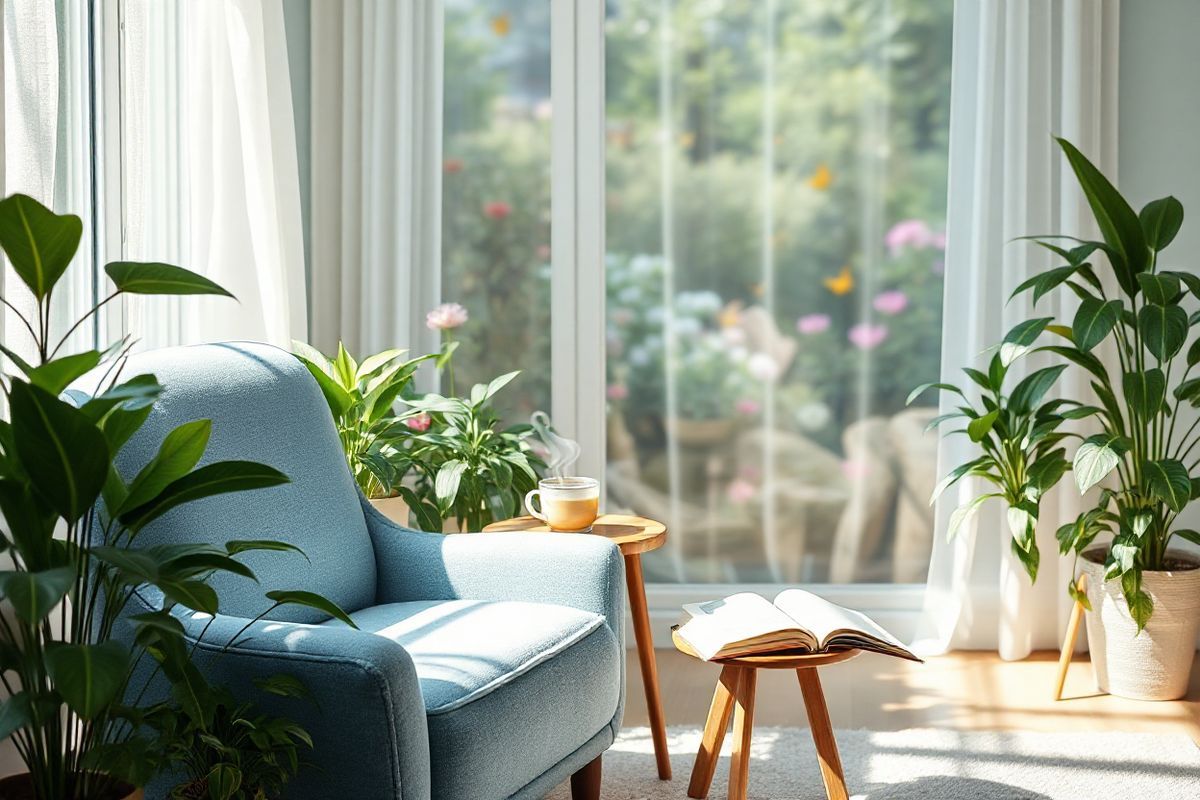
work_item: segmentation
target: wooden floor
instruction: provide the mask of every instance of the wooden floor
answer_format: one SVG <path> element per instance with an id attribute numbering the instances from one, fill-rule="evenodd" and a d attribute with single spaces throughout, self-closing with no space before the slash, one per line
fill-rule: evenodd
<path id="1" fill-rule="evenodd" d="M 1038 653 L 1023 662 L 1002 662 L 995 653 L 965 652 L 952 654 L 919 664 L 868 654 L 820 670 L 834 727 L 846 729 L 894 730 L 923 727 L 969 730 L 1094 731 L 1185 733 L 1200 745 L 1200 658 L 1194 667 L 1186 700 L 1170 702 L 1140 702 L 1098 694 L 1092 681 L 1091 668 L 1084 655 L 1071 666 L 1062 701 L 1051 700 L 1058 654 Z M 719 669 L 671 650 L 656 650 L 665 714 L 669 725 L 703 725 Z M 807 726 L 795 672 L 760 670 L 754 724 Z M 630 658 L 625 726 L 647 725 L 646 706 L 636 657 Z"/>

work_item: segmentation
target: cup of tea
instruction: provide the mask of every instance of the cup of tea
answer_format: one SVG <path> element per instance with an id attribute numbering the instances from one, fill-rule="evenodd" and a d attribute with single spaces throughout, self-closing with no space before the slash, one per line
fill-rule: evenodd
<path id="1" fill-rule="evenodd" d="M 543 478 L 535 490 L 529 491 L 524 500 L 526 508 L 531 515 L 544 522 L 554 531 L 571 532 L 589 532 L 598 514 L 599 485 L 597 480 L 586 477 Z M 535 508 L 535 497 L 539 508 Z"/>

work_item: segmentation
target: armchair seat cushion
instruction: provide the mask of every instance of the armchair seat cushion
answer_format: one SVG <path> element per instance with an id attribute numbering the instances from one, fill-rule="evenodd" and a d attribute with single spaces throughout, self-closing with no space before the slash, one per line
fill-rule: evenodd
<path id="1" fill-rule="evenodd" d="M 620 650 L 618 640 L 601 615 L 556 604 L 507 601 L 444 600 L 392 603 L 372 607 L 350 614 L 362 631 L 394 640 L 408 652 L 415 666 L 427 715 L 431 753 L 438 754 L 431 762 L 432 798 L 506 797 L 518 794 L 530 779 L 558 764 L 611 723 L 620 702 Z"/>

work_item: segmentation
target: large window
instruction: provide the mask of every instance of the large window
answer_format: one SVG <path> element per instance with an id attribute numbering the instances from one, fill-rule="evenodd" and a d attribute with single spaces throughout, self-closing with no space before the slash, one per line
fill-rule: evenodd
<path id="1" fill-rule="evenodd" d="M 647 570 L 655 580 L 693 582 L 917 582 L 924 578 L 934 528 L 927 500 L 934 485 L 934 434 L 923 434 L 934 408 L 904 408 L 909 389 L 939 373 L 951 24 L 951 0 L 610 0 L 606 36 L 607 106 L 608 503 L 671 521 L 671 546 L 647 559 Z"/>

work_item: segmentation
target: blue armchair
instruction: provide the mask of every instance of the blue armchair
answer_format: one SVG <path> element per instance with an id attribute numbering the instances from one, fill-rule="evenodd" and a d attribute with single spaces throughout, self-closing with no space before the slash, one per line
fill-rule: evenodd
<path id="1" fill-rule="evenodd" d="M 154 373 L 167 390 L 147 422 L 121 453 L 118 466 L 128 476 L 152 457 L 165 432 L 184 421 L 210 417 L 214 427 L 205 460 L 246 459 L 268 463 L 291 477 L 290 485 L 207 499 L 173 510 L 142 532 L 142 544 L 272 538 L 298 545 L 306 554 L 257 552 L 244 555 L 261 583 L 226 574 L 214 579 L 222 601 L 216 620 L 199 615 L 184 620 L 193 642 L 204 632 L 198 648 L 209 676 L 245 693 L 255 677 L 287 672 L 305 681 L 316 702 L 264 700 L 264 705 L 303 724 L 315 742 L 307 764 L 289 787 L 288 798 L 440 799 L 539 798 L 570 776 L 576 799 L 599 797 L 600 759 L 619 729 L 624 702 L 623 563 L 617 548 L 599 537 L 522 534 L 427 534 L 394 525 L 361 497 L 344 460 L 332 421 L 316 382 L 290 354 L 265 345 L 239 343 L 175 348 L 138 355 L 124 374 Z M 303 589 L 321 593 L 349 612 L 357 631 L 306 608 L 285 607 L 251 626 L 238 647 L 216 655 L 235 633 L 269 606 L 263 592 L 272 589 Z"/>

